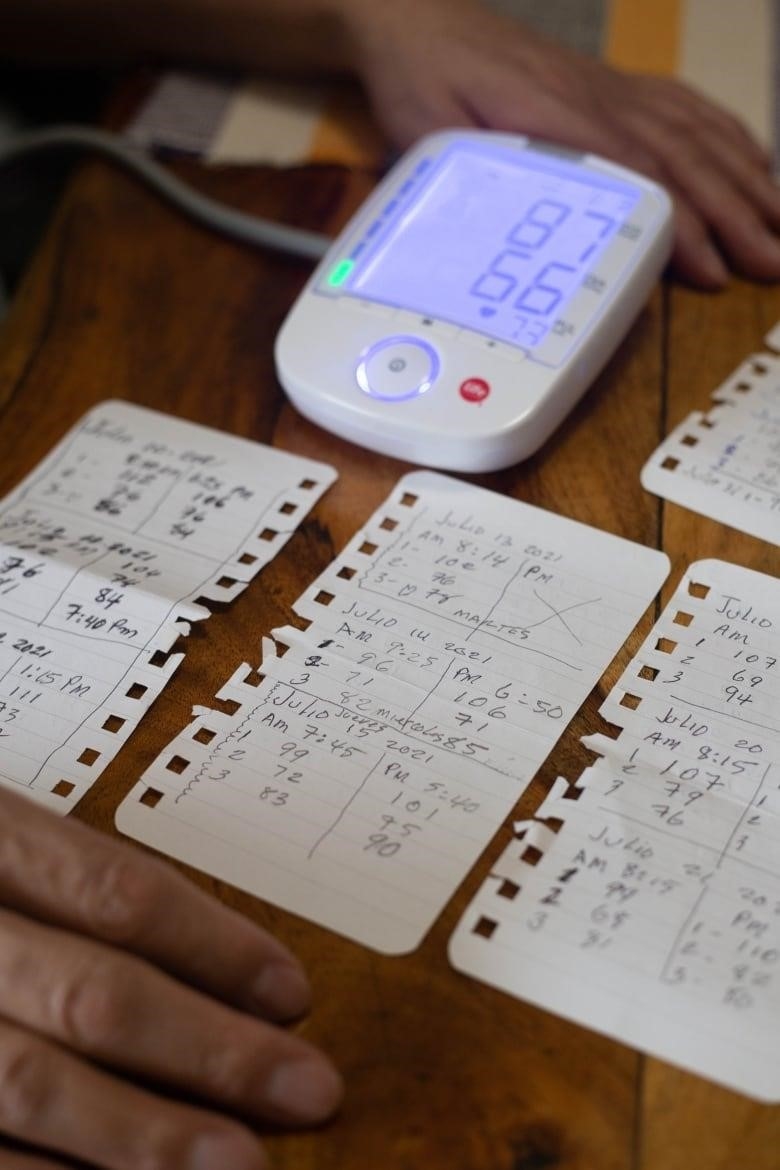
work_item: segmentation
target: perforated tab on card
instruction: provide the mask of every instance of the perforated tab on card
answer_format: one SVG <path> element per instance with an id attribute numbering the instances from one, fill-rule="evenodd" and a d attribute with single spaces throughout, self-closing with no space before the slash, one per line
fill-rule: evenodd
<path id="1" fill-rule="evenodd" d="M 750 412 L 763 408 L 777 407 L 778 384 L 780 386 L 780 356 L 775 354 L 757 353 L 751 355 L 713 391 L 712 396 L 714 402 Z"/>
<path id="2" fill-rule="evenodd" d="M 780 357 L 772 354 L 753 354 L 713 392 L 714 408 L 706 414 L 694 413 L 675 428 L 642 469 L 641 482 L 646 489 L 662 497 L 775 544 L 780 544 L 780 474 L 777 468 L 776 450 L 780 437 Z"/>
<path id="3" fill-rule="evenodd" d="M 216 602 L 224 604 L 229 604 L 237 598 L 246 588 L 247 580 L 239 579 L 231 576 L 220 569 L 217 575 L 210 581 L 202 586 L 199 591 L 199 599 L 210 602 Z"/>
<path id="4" fill-rule="evenodd" d="M 780 580 L 715 560 L 692 564 L 660 618 L 600 708 L 610 728 L 584 740 L 599 756 L 580 778 L 573 802 L 559 784 L 536 814 L 560 825 L 528 871 L 509 847 L 461 920 L 449 948 L 458 969 L 672 1062 L 768 1101 L 780 1098 L 780 1085 L 773 1037 L 780 996 L 776 957 L 780 952 L 780 922 L 766 908 L 780 904 L 780 718 Z M 501 880 L 518 887 L 511 899 L 496 895 Z"/>
<path id="5" fill-rule="evenodd" d="M 519 899 L 536 868 L 555 839 L 555 832 L 539 822 L 531 821 L 517 825 L 515 838 L 504 851 L 483 887 L 483 897 L 471 905 L 469 912 L 469 931 L 478 939 L 486 941 L 493 939 L 505 916 L 512 914 L 512 905 Z"/>
<path id="6" fill-rule="evenodd" d="M 669 568 L 665 556 L 433 472 L 415 472 L 403 478 L 387 500 L 294 605 L 294 624 L 274 631 L 275 651 L 266 644 L 252 682 L 241 683 L 241 710 L 217 724 L 204 714 L 169 749 L 183 758 L 196 749 L 204 774 L 197 784 L 156 763 L 118 812 L 120 830 L 385 953 L 412 950 L 507 814 L 656 591 Z M 148 788 L 172 794 L 166 808 L 145 796 Z M 191 746 L 206 724 L 217 736 Z"/>
<path id="7" fill-rule="evenodd" d="M 208 618 L 212 602 L 230 603 L 282 545 L 335 475 L 322 465 L 120 402 L 107 402 L 91 411 L 0 507 L 0 700 L 14 718 L 0 728 L 3 745 L 0 781 L 20 787 L 58 812 L 66 812 L 100 774 L 183 659 L 180 643 L 193 623 Z M 284 518 L 284 529 L 264 539 L 269 519 Z M 89 766 L 84 764 L 83 751 L 96 753 Z"/>

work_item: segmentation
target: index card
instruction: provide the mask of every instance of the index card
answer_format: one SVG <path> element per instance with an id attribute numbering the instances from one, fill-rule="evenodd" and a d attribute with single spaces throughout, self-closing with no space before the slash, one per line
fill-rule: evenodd
<path id="1" fill-rule="evenodd" d="M 20 788 L 58 812 L 67 812 L 102 771 L 167 682 L 183 656 L 169 650 L 191 621 L 208 617 L 207 600 L 231 601 L 276 553 L 336 475 L 329 467 L 123 402 L 109 401 L 93 409 L 0 506 L 0 782 Z"/>
<path id="2" fill-rule="evenodd" d="M 780 543 L 780 357 L 758 353 L 749 358 L 712 394 L 716 405 L 708 414 L 692 413 L 665 440 L 642 469 L 641 480 L 644 487 L 655 494 L 772 543 Z"/>
<path id="3" fill-rule="evenodd" d="M 612 730 L 583 740 L 600 757 L 572 787 L 560 779 L 531 822 L 516 826 L 516 837 L 464 915 L 450 943 L 453 966 L 524 999 L 743 1092 L 769 1101 L 780 1100 L 780 1078 L 775 1043 L 780 995 L 780 580 L 711 559 L 692 565 L 654 629 L 600 709 Z"/>
<path id="4" fill-rule="evenodd" d="M 402 479 L 389 499 L 294 607 L 306 627 L 274 631 L 278 646 L 266 640 L 260 672 L 245 665 L 219 693 L 235 712 L 204 711 L 151 767 L 118 810 L 120 831 L 385 953 L 402 953 L 414 948 L 528 783 L 647 606 L 669 570 L 665 555 L 535 508 L 430 472 L 416 472 Z"/>

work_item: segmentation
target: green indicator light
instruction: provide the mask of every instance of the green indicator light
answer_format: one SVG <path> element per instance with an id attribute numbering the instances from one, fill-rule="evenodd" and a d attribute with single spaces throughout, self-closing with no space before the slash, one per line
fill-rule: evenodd
<path id="1" fill-rule="evenodd" d="M 338 286 L 344 283 L 352 270 L 355 262 L 351 259 L 343 259 L 334 267 L 327 279 L 327 283 L 332 287 Z"/>

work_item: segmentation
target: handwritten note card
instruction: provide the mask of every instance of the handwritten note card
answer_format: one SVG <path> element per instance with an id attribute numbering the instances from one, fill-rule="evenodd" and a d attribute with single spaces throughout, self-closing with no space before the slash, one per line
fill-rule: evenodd
<path id="1" fill-rule="evenodd" d="M 716 405 L 707 414 L 693 413 L 670 434 L 642 470 L 642 485 L 655 494 L 770 542 L 780 545 L 780 357 L 758 353 L 747 360 L 712 394 Z"/>
<path id="2" fill-rule="evenodd" d="M 517 836 L 462 919 L 449 946 L 453 965 L 513 994 L 761 1099 L 780 1100 L 780 1073 L 776 1044 L 780 997 L 780 581 L 717 561 L 694 563 L 649 637 L 601 708 L 615 735 L 598 734 L 583 741 L 600 756 L 573 788 L 560 779 L 532 822 L 517 826 Z"/>
<path id="3" fill-rule="evenodd" d="M 0 782 L 19 787 L 61 813 L 67 812 L 110 761 L 182 659 L 169 650 L 190 621 L 209 616 L 201 600 L 231 601 L 275 554 L 335 476 L 332 468 L 121 402 L 105 402 L 87 415 L 0 507 Z"/>
<path id="4" fill-rule="evenodd" d="M 236 705 L 233 715 L 205 710 L 155 764 L 118 810 L 120 830 L 286 908 L 389 954 L 412 950 L 513 805 L 654 595 L 669 569 L 665 555 L 437 474 L 419 471 L 404 478 L 387 502 L 294 607 L 308 628 L 275 630 L 280 653 L 266 640 L 260 674 L 246 666 L 219 694 Z"/>

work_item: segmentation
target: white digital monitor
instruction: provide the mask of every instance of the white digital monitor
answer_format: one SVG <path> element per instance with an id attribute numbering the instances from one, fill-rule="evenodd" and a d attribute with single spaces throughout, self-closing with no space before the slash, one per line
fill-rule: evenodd
<path id="1" fill-rule="evenodd" d="M 289 314 L 276 342 L 277 369 L 283 386 L 301 413 L 358 444 L 417 463 L 459 471 L 495 470 L 529 456 L 546 440 L 609 358 L 647 298 L 671 252 L 672 212 L 669 196 L 654 182 L 609 162 L 518 137 L 481 131 L 450 131 L 426 137 L 396 164 L 332 245 Z"/>

